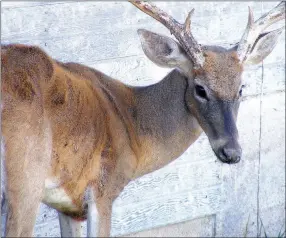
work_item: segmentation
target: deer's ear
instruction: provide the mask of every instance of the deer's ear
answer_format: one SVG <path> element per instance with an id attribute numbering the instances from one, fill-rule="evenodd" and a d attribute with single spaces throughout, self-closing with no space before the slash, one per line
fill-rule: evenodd
<path id="1" fill-rule="evenodd" d="M 245 64 L 251 65 L 252 64 L 257 64 L 259 63 L 270 54 L 276 45 L 277 42 L 280 35 L 284 28 L 283 26 L 282 28 L 269 32 L 261 34 L 256 41 L 254 46 L 251 52 L 247 57 L 245 61 Z"/>
<path id="2" fill-rule="evenodd" d="M 170 38 L 166 36 L 160 35 L 140 28 L 137 32 L 140 37 L 142 47 L 145 54 L 150 60 L 159 66 L 172 68 L 177 67 L 181 69 L 186 72 L 188 72 L 192 66 L 191 62 L 182 48 L 177 42 Z"/>

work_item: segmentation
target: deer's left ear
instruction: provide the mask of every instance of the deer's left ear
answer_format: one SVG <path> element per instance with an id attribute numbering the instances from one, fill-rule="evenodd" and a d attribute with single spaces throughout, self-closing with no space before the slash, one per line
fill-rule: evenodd
<path id="1" fill-rule="evenodd" d="M 270 54 L 276 45 L 277 42 L 280 34 L 281 34 L 284 28 L 284 25 L 283 27 L 273 31 L 261 34 L 260 35 L 256 41 L 253 47 L 253 48 L 245 60 L 244 63 L 249 65 L 253 64 L 257 64 L 259 63 Z"/>
<path id="2" fill-rule="evenodd" d="M 175 41 L 169 37 L 165 36 L 149 31 L 140 28 L 137 32 L 138 32 L 141 42 L 142 47 L 145 54 L 150 60 L 156 64 L 161 67 L 175 68 L 176 67 L 180 68 L 182 71 L 187 73 L 192 67 L 192 63 L 189 59 L 180 45 Z"/>

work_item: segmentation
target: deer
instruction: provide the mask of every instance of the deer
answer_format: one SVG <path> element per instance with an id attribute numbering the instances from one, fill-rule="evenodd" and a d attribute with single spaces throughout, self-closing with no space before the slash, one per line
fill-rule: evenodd
<path id="1" fill-rule="evenodd" d="M 2 142 L 4 154 L 1 158 L 1 167 L 5 173 L 1 173 L 1 182 L 5 182 L 2 205 L 7 204 L 7 215 L 5 232 L 7 237 L 32 236 L 39 205 L 42 202 L 58 211 L 61 231 L 61 236 L 78 237 L 83 235 L 79 221 L 87 220 L 87 237 L 110 237 L 112 204 L 129 182 L 163 167 L 183 154 L 200 136 L 204 132 L 217 159 L 223 163 L 234 164 L 241 160 L 242 154 L 236 122 L 242 95 L 242 73 L 246 65 L 259 63 L 272 52 L 284 27 L 268 32 L 263 31 L 278 21 L 285 19 L 285 5 L 284 1 L 255 21 L 250 7 L 246 29 L 238 43 L 229 49 L 213 45 L 200 45 L 191 33 L 191 20 L 194 10 L 190 11 L 183 25 L 152 3 L 143 1 L 129 1 L 136 7 L 164 25 L 176 39 L 139 28 L 138 33 L 144 53 L 156 65 L 173 69 L 157 83 L 147 86 L 131 86 L 112 78 L 97 70 L 78 63 L 70 62 L 63 63 L 52 58 L 38 46 L 11 44 L 1 46 L 1 114 Z"/>

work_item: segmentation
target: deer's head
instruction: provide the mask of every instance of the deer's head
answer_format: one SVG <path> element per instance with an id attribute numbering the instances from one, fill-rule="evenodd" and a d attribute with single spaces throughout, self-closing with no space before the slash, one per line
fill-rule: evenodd
<path id="1" fill-rule="evenodd" d="M 191 112 L 196 118 L 208 137 L 213 150 L 218 158 L 223 162 L 228 163 L 236 163 L 240 160 L 242 151 L 238 141 L 238 133 L 236 125 L 236 120 L 242 92 L 241 77 L 244 64 L 258 64 L 272 51 L 276 44 L 278 37 L 281 33 L 284 27 L 270 32 L 262 32 L 268 27 L 277 21 L 285 18 L 285 3 L 282 2 L 269 12 L 254 22 L 253 13 L 249 7 L 249 17 L 247 27 L 240 41 L 235 47 L 230 49 L 214 46 L 202 46 L 198 44 L 191 33 L 191 17 L 193 10 L 189 13 L 184 24 L 180 24 L 173 18 L 149 2 L 131 1 L 131 3 L 166 26 L 178 41 L 178 42 L 166 36 L 161 35 L 142 29 L 138 30 L 144 52 L 150 60 L 162 67 L 177 68 L 184 74 L 188 81 L 188 86 L 185 97 L 187 106 Z"/>

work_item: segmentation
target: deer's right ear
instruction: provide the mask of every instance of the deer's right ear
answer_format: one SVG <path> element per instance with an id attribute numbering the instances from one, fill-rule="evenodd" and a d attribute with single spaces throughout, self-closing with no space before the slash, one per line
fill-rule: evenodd
<path id="1" fill-rule="evenodd" d="M 270 54 L 276 45 L 278 40 L 278 38 L 284 29 L 284 25 L 283 27 L 273 31 L 261 34 L 260 35 L 255 44 L 251 52 L 245 61 L 245 64 L 251 65 L 252 64 L 257 64 L 259 63 Z"/>
<path id="2" fill-rule="evenodd" d="M 193 67 L 191 62 L 182 48 L 177 42 L 170 38 L 166 36 L 160 35 L 140 28 L 137 32 L 140 37 L 142 47 L 145 54 L 150 60 L 159 66 L 164 67 L 173 68 L 177 67 L 181 69 L 185 72 L 187 72 Z"/>

